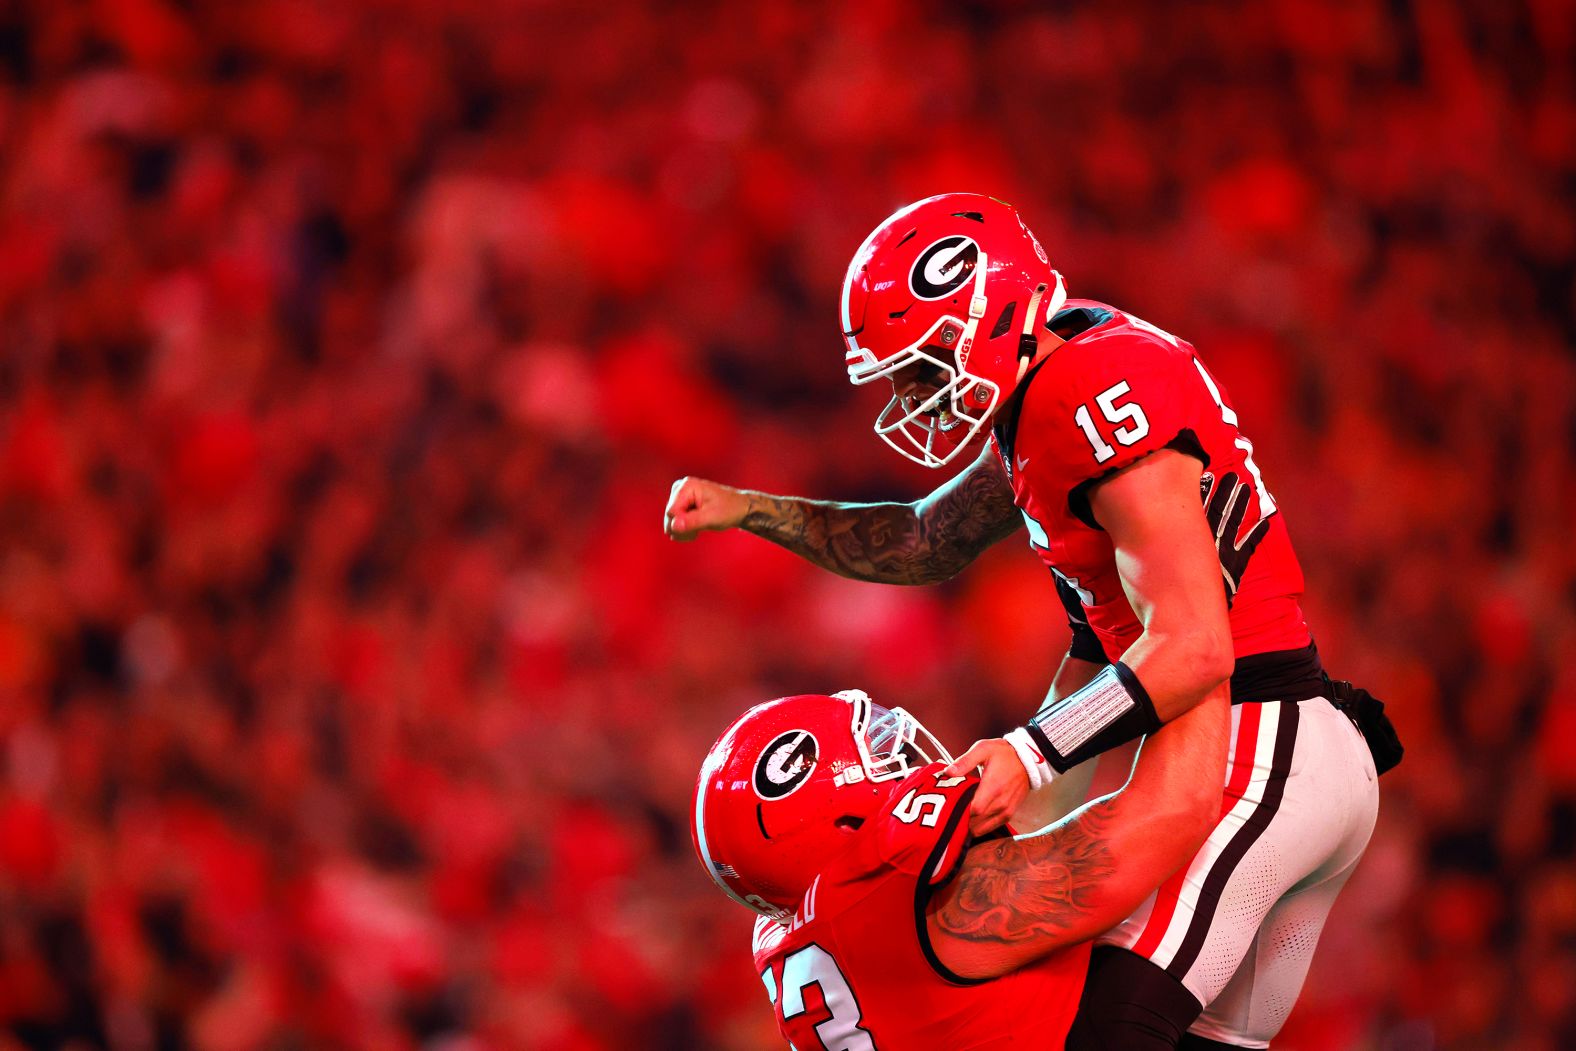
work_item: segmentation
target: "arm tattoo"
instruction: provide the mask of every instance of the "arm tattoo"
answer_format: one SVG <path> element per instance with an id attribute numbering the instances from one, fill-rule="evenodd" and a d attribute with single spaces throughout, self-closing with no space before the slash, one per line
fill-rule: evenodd
<path id="1" fill-rule="evenodd" d="M 983 459 L 918 504 L 845 504 L 753 493 L 742 526 L 746 530 L 774 542 L 824 568 L 853 579 L 898 584 L 924 584 L 949 579 L 992 544 L 1013 533 L 1022 523 L 1009 486 L 998 466 Z"/>
<path id="2" fill-rule="evenodd" d="M 1076 820 L 1043 837 L 978 846 L 970 851 L 953 885 L 948 888 L 933 916 L 939 930 L 965 941 L 1010 944 L 1041 939 L 1088 922 L 1101 884 L 1116 872 L 1106 832 L 1112 815 L 1099 806 L 1089 808 Z"/>

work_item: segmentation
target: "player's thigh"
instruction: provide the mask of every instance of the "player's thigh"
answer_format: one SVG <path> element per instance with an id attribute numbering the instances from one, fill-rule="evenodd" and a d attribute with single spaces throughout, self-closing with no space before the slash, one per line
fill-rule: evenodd
<path id="1" fill-rule="evenodd" d="M 1348 867 L 1317 884 L 1288 893 L 1270 910 L 1233 976 L 1190 1027 L 1189 1033 L 1237 1047 L 1266 1048 L 1284 1024 L 1300 993 L 1325 922 L 1334 901 L 1356 866 L 1355 857 Z"/>
<path id="2" fill-rule="evenodd" d="M 1204 1004 L 1209 1004 L 1233 976 L 1273 905 L 1300 883 L 1328 875 L 1343 865 L 1343 847 L 1353 839 L 1352 803 L 1362 792 L 1346 790 L 1351 779 L 1365 780 L 1362 771 L 1354 765 L 1341 717 L 1323 700 L 1238 706 L 1234 714 L 1232 755 L 1223 817 L 1192 862 L 1161 886 L 1135 914 L 1100 940 L 1143 955 L 1183 984 Z"/>
<path id="3" fill-rule="evenodd" d="M 1286 1020 L 1299 995 L 1330 908 L 1360 862 L 1376 821 L 1378 805 L 1377 779 L 1365 744 L 1343 715 L 1316 708 L 1308 715 L 1322 726 L 1319 734 L 1326 748 L 1319 767 L 1326 772 L 1323 793 L 1326 808 L 1342 820 L 1323 831 L 1338 837 L 1320 864 L 1272 905 L 1230 979 L 1210 1001 L 1189 1032 L 1215 1041 L 1245 1047 L 1266 1047 Z"/>

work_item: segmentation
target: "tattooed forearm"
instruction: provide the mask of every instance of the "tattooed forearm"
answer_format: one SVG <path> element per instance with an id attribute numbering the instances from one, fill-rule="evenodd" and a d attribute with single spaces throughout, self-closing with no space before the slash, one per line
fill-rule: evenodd
<path id="1" fill-rule="evenodd" d="M 1021 518 L 1013 503 L 1011 490 L 996 464 L 983 458 L 918 504 L 845 504 L 749 493 L 750 508 L 741 525 L 744 529 L 778 544 L 820 566 L 850 578 L 896 584 L 926 584 L 951 578 L 985 549 L 1021 527 Z"/>
<path id="2" fill-rule="evenodd" d="M 1043 949 L 1049 936 L 1085 936 L 1092 922 L 1103 922 L 1094 917 L 1100 887 L 1115 871 L 1107 835 L 1110 814 L 1098 806 L 1088 809 L 1076 820 L 1043 837 L 1019 841 L 1007 839 L 994 844 L 983 844 L 970 851 L 954 884 L 948 887 L 932 914 L 937 931 L 970 942 L 1010 944 L 1032 941 Z"/>
<path id="3" fill-rule="evenodd" d="M 750 508 L 741 525 L 745 530 L 769 540 L 826 569 L 854 579 L 907 584 L 929 583 L 942 577 L 932 575 L 933 569 L 914 506 L 906 504 L 842 504 L 750 493 Z"/>

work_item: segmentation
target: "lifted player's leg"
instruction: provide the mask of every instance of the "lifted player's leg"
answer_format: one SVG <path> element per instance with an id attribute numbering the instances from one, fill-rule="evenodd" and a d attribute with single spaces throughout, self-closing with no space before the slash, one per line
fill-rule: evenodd
<path id="1" fill-rule="evenodd" d="M 1100 939 L 1134 958 L 1121 966 L 1130 975 L 1146 973 L 1140 961 L 1190 994 L 1195 1007 L 1214 1004 L 1251 954 L 1295 955 L 1274 940 L 1258 941 L 1275 905 L 1290 894 L 1318 885 L 1322 893 L 1303 896 L 1301 906 L 1287 905 L 1315 935 L 1339 887 L 1365 847 L 1377 808 L 1377 789 L 1367 748 L 1349 721 L 1321 697 L 1306 701 L 1239 705 L 1233 712 L 1233 741 L 1222 820 L 1190 864 L 1173 876 L 1129 919 Z M 1179 1002 L 1154 975 L 1124 989 L 1093 968 L 1074 1030 L 1087 1043 L 1068 1048 L 1178 1046 L 1179 1032 L 1169 1045 L 1157 1043 L 1183 1016 Z M 1262 1024 L 1244 1042 L 1243 1031 L 1211 1015 L 1212 1022 L 1188 1016 L 1180 1028 L 1228 1045 L 1265 1047 L 1264 1029 L 1278 1014 L 1266 1003 L 1249 1010 Z M 1284 997 L 1294 1002 L 1306 966 L 1287 961 L 1256 960 L 1250 971 L 1279 975 L 1273 989 L 1261 979 L 1245 978 L 1249 1000 Z"/>
<path id="2" fill-rule="evenodd" d="M 1346 867 L 1303 883 L 1276 903 L 1262 924 L 1250 950 L 1227 985 L 1192 1024 L 1190 1036 L 1178 1048 L 1239 1047 L 1265 1049 L 1280 1030 L 1295 1003 L 1311 963 L 1322 926 L 1335 899 L 1355 869 L 1361 853 L 1354 853 Z"/>

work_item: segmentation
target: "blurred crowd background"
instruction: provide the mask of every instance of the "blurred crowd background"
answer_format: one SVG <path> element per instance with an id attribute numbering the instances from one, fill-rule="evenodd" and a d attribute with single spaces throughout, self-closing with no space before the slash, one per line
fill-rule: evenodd
<path id="1" fill-rule="evenodd" d="M 832 498 L 915 498 L 943 480 L 894 456 L 868 430 L 884 395 L 846 387 L 836 317 L 842 268 L 867 231 L 901 202 L 949 189 L 988 191 L 1019 206 L 1078 295 L 1114 302 L 1194 342 L 1231 392 L 1308 571 L 1307 611 L 1328 666 L 1389 702 L 1410 754 L 1386 780 L 1380 829 L 1328 928 L 1301 1004 L 1277 1047 L 1297 1051 L 1576 1048 L 1576 41 L 1576 8 L 1565 0 L 1249 0 L 1218 3 L 574 3 L 561 0 L 8 0 L 0 5 L 0 1049 L 729 1051 L 780 1046 L 748 952 L 749 916 L 718 894 L 691 855 L 686 815 L 699 758 L 738 710 L 773 695 L 860 686 L 918 713 L 956 747 L 1017 722 L 1038 702 L 1067 640 L 1051 581 L 1016 536 L 946 586 L 907 590 L 837 580 L 742 534 L 675 546 L 659 530 L 669 483 L 682 474 Z"/>

